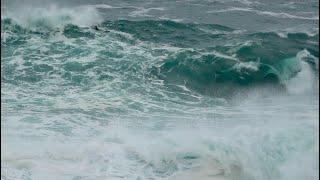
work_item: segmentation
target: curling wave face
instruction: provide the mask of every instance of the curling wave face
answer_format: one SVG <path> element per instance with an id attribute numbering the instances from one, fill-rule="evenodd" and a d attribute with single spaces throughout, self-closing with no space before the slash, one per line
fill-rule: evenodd
<path id="1" fill-rule="evenodd" d="M 61 27 L 44 28 L 38 24 L 36 29 L 28 29 L 18 24 L 11 19 L 6 18 L 1 21 L 3 31 L 2 46 L 5 47 L 4 58 L 17 57 L 17 47 L 25 47 L 21 55 L 27 57 L 28 62 L 24 62 L 23 71 L 30 71 L 24 74 L 16 64 L 7 64 L 5 68 L 4 81 L 16 81 L 39 82 L 51 76 L 60 76 L 65 80 L 76 79 L 74 83 L 86 83 L 91 78 L 103 79 L 104 75 L 98 73 L 108 73 L 115 71 L 125 74 L 130 71 L 131 78 L 135 78 L 137 74 L 144 78 L 154 77 L 163 80 L 167 83 L 185 85 L 201 92 L 207 86 L 214 89 L 222 84 L 230 83 L 240 85 L 249 85 L 255 83 L 276 83 L 281 84 L 293 77 L 301 70 L 300 61 L 305 61 L 317 68 L 316 61 L 319 56 L 318 45 L 318 34 L 311 36 L 302 33 L 288 34 L 286 38 L 274 33 L 253 33 L 239 32 L 226 26 L 203 24 L 187 24 L 170 21 L 129 21 L 125 20 L 113 21 L 107 21 L 92 27 L 81 27 L 71 24 L 67 24 Z M 136 60 L 126 57 L 126 46 L 141 48 L 142 53 L 150 54 L 150 58 L 142 57 L 139 53 Z M 61 62 L 54 65 L 44 64 L 37 64 L 36 60 L 49 54 L 53 56 L 57 56 L 56 60 Z M 74 62 L 66 61 L 65 56 L 72 58 L 79 56 L 90 57 L 90 62 Z M 41 51 L 36 54 L 26 51 L 33 46 L 29 46 L 37 39 L 36 49 Z M 297 54 L 305 49 L 309 55 L 306 59 L 296 58 Z M 111 41 L 119 47 L 111 46 L 111 51 L 106 48 L 111 43 L 100 46 L 107 41 Z M 94 69 L 95 74 L 88 78 L 88 72 Z M 110 67 L 110 61 L 117 61 L 116 65 Z M 77 79 L 72 77 L 71 73 L 77 73 Z M 27 76 L 18 76 L 19 72 Z M 109 66 L 109 70 L 105 69 L 104 65 Z"/>

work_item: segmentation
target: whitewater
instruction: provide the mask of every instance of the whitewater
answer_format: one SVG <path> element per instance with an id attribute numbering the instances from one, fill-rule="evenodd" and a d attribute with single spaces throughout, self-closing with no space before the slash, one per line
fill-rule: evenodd
<path id="1" fill-rule="evenodd" d="M 21 2 L 3 0 L 1 11 L 1 180 L 99 180 L 121 180 L 201 180 L 315 180 L 319 178 L 319 29 L 319 2 L 248 0 L 158 1 L 136 0 L 131 1 L 95 0 L 46 1 L 30 0 Z"/>

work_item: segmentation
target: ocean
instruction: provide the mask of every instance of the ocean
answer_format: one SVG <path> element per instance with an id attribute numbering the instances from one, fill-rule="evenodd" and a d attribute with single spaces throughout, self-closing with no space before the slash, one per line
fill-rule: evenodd
<path id="1" fill-rule="evenodd" d="M 1 180 L 196 180 L 319 180 L 319 27 L 319 1 L 277 0 L 109 0 L 23 0 L 1 0 Z"/>

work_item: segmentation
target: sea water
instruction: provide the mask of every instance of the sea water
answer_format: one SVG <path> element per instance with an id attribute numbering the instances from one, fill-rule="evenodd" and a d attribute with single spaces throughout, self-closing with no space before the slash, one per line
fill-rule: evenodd
<path id="1" fill-rule="evenodd" d="M 119 0 L 21 1 L 3 0 L 1 11 L 1 180 L 96 180 L 100 179 L 157 180 L 165 179 L 170 180 L 205 179 L 220 180 L 317 180 L 319 171 L 318 127 L 319 95 L 319 65 L 319 1 L 219 0 L 189 0 L 175 1 Z"/>

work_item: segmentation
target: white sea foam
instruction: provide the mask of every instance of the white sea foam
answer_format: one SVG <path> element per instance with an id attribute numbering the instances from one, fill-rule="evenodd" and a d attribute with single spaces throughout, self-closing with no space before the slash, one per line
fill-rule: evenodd
<path id="1" fill-rule="evenodd" d="M 91 5 L 86 5 L 82 7 L 91 7 L 103 9 L 113 9 L 122 8 L 122 7 L 107 5 L 109 4 L 95 4 Z"/>
<path id="2" fill-rule="evenodd" d="M 233 68 L 238 71 L 240 72 L 245 69 L 246 70 L 254 71 L 258 71 L 259 67 L 259 62 L 255 62 L 251 61 L 249 62 L 240 62 L 234 65 Z"/>
<path id="3" fill-rule="evenodd" d="M 69 23 L 74 24 L 80 26 L 90 26 L 102 22 L 103 20 L 101 16 L 95 6 L 81 6 L 70 8 L 59 7 L 55 5 L 49 5 L 51 6 L 44 7 L 38 8 L 40 7 L 21 7 L 17 9 L 13 10 L 6 10 L 1 18 L 10 18 L 17 22 L 21 25 L 26 27 L 35 28 L 41 27 L 54 28 L 62 26 Z"/>
<path id="4" fill-rule="evenodd" d="M 245 100 L 235 105 L 229 104 L 223 99 L 219 105 L 215 98 L 201 95 L 194 96 L 192 90 L 183 85 L 176 86 L 183 92 L 181 97 L 169 90 L 163 80 L 155 79 L 148 84 L 137 71 L 144 73 L 149 68 L 163 62 L 167 55 L 187 51 L 197 51 L 193 48 L 181 48 L 168 45 L 159 45 L 138 41 L 133 44 L 117 39 L 119 34 L 127 40 L 134 40 L 133 35 L 112 30 L 107 33 L 96 32 L 95 40 L 78 41 L 82 39 L 68 39 L 59 32 L 49 39 L 31 38 L 24 47 L 15 49 L 12 57 L 2 58 L 7 62 L 0 64 L 16 68 L 15 76 L 26 75 L 26 55 L 37 55 L 41 57 L 32 60 L 32 64 L 45 64 L 54 67 L 56 74 L 48 76 L 44 73 L 39 72 L 35 75 L 44 74 L 43 81 L 39 83 L 25 83 L 20 86 L 7 82 L 1 91 L 2 100 L 1 165 L 1 177 L 11 179 L 107 179 L 170 179 L 182 178 L 209 179 L 208 175 L 215 175 L 219 179 L 236 178 L 241 179 L 268 180 L 274 177 L 283 180 L 313 179 L 318 170 L 317 150 L 313 150 L 313 145 L 317 145 L 318 141 L 313 135 L 319 132 L 314 124 L 318 123 L 317 100 L 308 93 L 313 79 L 309 65 L 305 63 L 293 84 L 288 86 L 290 94 L 283 97 L 262 97 L 259 90 L 248 95 Z M 84 87 L 66 85 L 68 80 L 63 78 L 63 65 L 68 62 L 77 62 L 82 66 L 98 59 L 106 63 L 102 72 L 115 78 L 111 80 L 97 82 L 95 73 L 100 66 L 87 69 L 84 75 L 89 78 L 90 83 Z M 68 22 L 77 23 L 85 14 L 68 9 L 66 11 L 55 9 L 48 13 L 42 12 L 51 22 L 53 28 Z M 90 51 L 89 55 L 81 57 L 68 57 L 70 51 L 77 50 L 81 53 L 84 49 Z M 235 68 L 248 68 L 254 70 L 258 67 L 254 62 L 238 63 Z M 236 57 L 213 51 L 208 54 L 236 61 Z M 62 23 L 55 18 L 62 12 L 72 18 Z M 28 26 L 28 18 L 21 17 L 25 12 L 14 18 Z M 117 68 L 125 65 L 136 70 L 119 72 Z M 296 56 L 301 59 L 312 56 L 305 50 Z M 109 57 L 105 54 L 111 52 L 122 55 L 118 57 Z M 156 57 L 151 53 L 157 50 L 165 51 Z M 96 22 L 87 18 L 86 26 Z M 57 53 L 50 54 L 51 48 L 58 48 Z M 132 84 L 131 79 L 136 77 L 140 79 Z M 91 17 L 100 17 L 90 14 L 90 11 L 84 11 Z M 70 72 L 72 76 L 78 72 Z M 115 7 L 104 6 L 106 9 Z M 94 7 L 89 7 L 95 13 Z"/>
<path id="5" fill-rule="evenodd" d="M 220 10 L 215 10 L 207 11 L 207 13 L 221 13 L 235 11 L 252 12 L 253 12 L 259 15 L 265 15 L 274 17 L 279 18 L 297 19 L 312 20 L 319 20 L 319 18 L 318 16 L 308 17 L 293 15 L 288 13 L 282 12 L 278 12 L 262 11 L 256 10 L 252 8 L 248 8 L 232 7 L 233 8 L 229 8 Z"/>
<path id="6" fill-rule="evenodd" d="M 183 19 L 176 18 L 164 16 L 161 16 L 157 18 L 160 18 L 158 19 L 164 20 L 168 20 L 176 22 L 182 22 L 185 20 Z"/>
<path id="7" fill-rule="evenodd" d="M 297 54 L 297 58 L 299 59 L 299 63 L 301 63 L 302 69 L 297 75 L 297 76 L 291 79 L 287 82 L 287 86 L 290 93 L 295 94 L 304 94 L 313 93 L 318 91 L 319 80 L 316 76 L 312 69 L 311 65 L 306 62 L 305 58 L 309 58 L 313 59 L 314 63 L 316 63 L 315 67 L 318 68 L 319 66 L 319 60 L 308 52 L 307 50 L 303 50 Z"/>
<path id="8" fill-rule="evenodd" d="M 135 10 L 129 13 L 129 16 L 134 17 L 151 17 L 152 15 L 147 14 L 151 11 L 163 11 L 166 9 L 162 7 L 158 7 L 148 8 L 138 7 L 137 10 Z"/>

